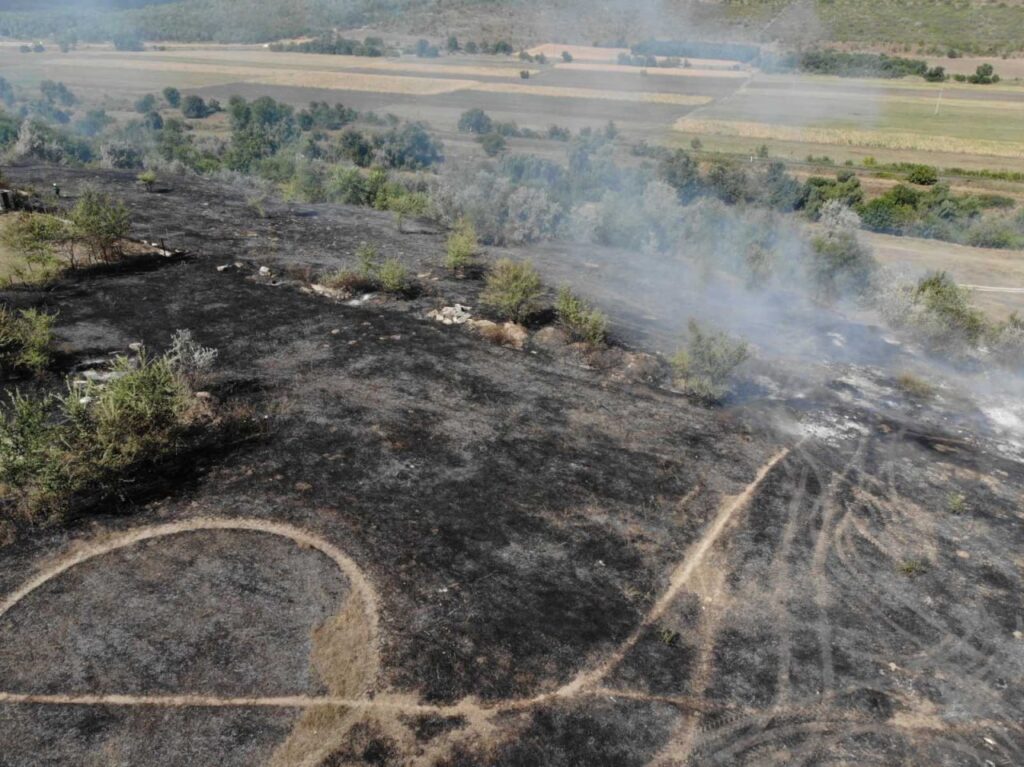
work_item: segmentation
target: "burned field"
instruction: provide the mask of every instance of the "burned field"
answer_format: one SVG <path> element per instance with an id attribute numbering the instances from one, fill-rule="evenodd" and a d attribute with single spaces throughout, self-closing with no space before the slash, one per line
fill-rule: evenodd
<path id="1" fill-rule="evenodd" d="M 70 278 L 45 291 L 7 290 L 5 303 L 56 310 L 60 354 L 44 381 L 5 381 L 5 388 L 53 385 L 82 362 L 141 343 L 160 351 L 179 328 L 219 351 L 208 396 L 262 424 L 243 438 L 205 446 L 175 461 L 172 481 L 138 490 L 59 525 L 24 525 L 0 555 L 0 763 L 15 765 L 66 764 L 486 765 L 1014 765 L 1024 761 L 1021 521 L 1024 475 L 1017 455 L 979 426 L 973 432 L 936 404 L 924 407 L 839 380 L 801 383 L 790 373 L 787 396 L 756 393 L 719 408 L 700 407 L 659 384 L 656 365 L 638 376 L 618 357 L 586 366 L 535 328 L 523 351 L 502 347 L 425 317 L 438 304 L 476 303 L 478 282 L 443 274 L 444 235 L 363 209 L 272 204 L 258 217 L 242 193 L 196 179 L 170 178 L 149 195 L 128 175 L 23 167 L 8 173 L 18 184 L 43 188 L 55 178 L 72 197 L 86 178 L 127 199 L 137 235 L 191 254 Z M 339 301 L 309 291 L 313 275 L 351 260 L 361 241 L 372 241 L 418 274 L 419 290 L 403 299 Z"/>

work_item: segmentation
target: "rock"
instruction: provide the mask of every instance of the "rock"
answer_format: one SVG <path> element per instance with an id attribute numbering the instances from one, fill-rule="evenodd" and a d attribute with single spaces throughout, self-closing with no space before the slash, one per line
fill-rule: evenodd
<path id="1" fill-rule="evenodd" d="M 298 492 L 304 493 L 312 491 L 313 487 L 310 483 L 301 481 L 294 484 L 294 489 Z"/>
<path id="2" fill-rule="evenodd" d="M 128 345 L 128 349 L 133 352 L 136 353 L 140 352 L 144 346 L 142 342 L 133 342 Z"/>
<path id="3" fill-rule="evenodd" d="M 470 321 L 471 317 L 470 311 L 471 307 L 465 306 L 457 303 L 452 306 L 447 306 L 428 312 L 427 317 L 447 325 L 460 325 Z"/>
<path id="4" fill-rule="evenodd" d="M 270 277 L 272 273 L 269 267 L 261 266 L 258 271 L 259 276 L 264 277 Z"/>
<path id="5" fill-rule="evenodd" d="M 105 371 L 87 370 L 82 374 L 85 380 L 94 383 L 104 383 L 124 377 L 125 373 L 118 371 Z"/>
<path id="6" fill-rule="evenodd" d="M 220 265 L 215 268 L 219 272 L 223 272 L 233 267 L 232 266 L 231 264 L 223 264 L 225 265 Z"/>

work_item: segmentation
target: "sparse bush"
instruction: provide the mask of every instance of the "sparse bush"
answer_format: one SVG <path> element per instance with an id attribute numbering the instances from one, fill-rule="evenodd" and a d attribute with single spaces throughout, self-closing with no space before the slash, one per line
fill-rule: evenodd
<path id="1" fill-rule="evenodd" d="M 562 51 L 561 56 L 565 63 L 572 63 L 573 59 L 572 54 L 567 51 Z"/>
<path id="2" fill-rule="evenodd" d="M 166 358 L 173 369 L 190 381 L 195 381 L 198 377 L 212 368 L 218 355 L 218 350 L 214 348 L 201 346 L 194 338 L 190 330 L 180 328 L 172 337 L 171 346 L 167 353 Z"/>
<path id="3" fill-rule="evenodd" d="M 913 577 L 927 573 L 927 565 L 923 560 L 915 559 L 911 559 L 902 561 L 898 568 L 901 573 L 909 577 Z"/>
<path id="4" fill-rule="evenodd" d="M 935 388 L 925 380 L 917 376 L 910 373 L 903 373 L 897 377 L 896 382 L 897 387 L 910 397 L 919 400 L 926 400 L 932 398 L 935 393 Z"/>
<path id="5" fill-rule="evenodd" d="M 157 105 L 156 97 L 152 94 L 146 94 L 138 99 L 134 104 L 135 111 L 141 114 L 145 114 L 154 110 Z"/>
<path id="6" fill-rule="evenodd" d="M 689 322 L 689 339 L 687 349 L 679 352 L 673 359 L 672 363 L 686 392 L 700 400 L 712 402 L 722 399 L 731 389 L 731 382 L 736 369 L 749 358 L 749 350 L 745 342 L 733 339 L 723 332 L 705 331 L 695 320 Z"/>
<path id="7" fill-rule="evenodd" d="M 482 109 L 474 108 L 464 112 L 460 117 L 458 124 L 458 131 L 474 133 L 480 135 L 490 133 L 493 129 L 493 121 Z"/>
<path id="8" fill-rule="evenodd" d="M 119 241 L 128 235 L 130 228 L 130 219 L 127 209 L 123 203 L 114 200 L 107 195 L 90 189 L 83 192 L 70 214 L 74 236 L 84 242 L 91 258 L 95 260 L 112 261 L 119 253 Z"/>
<path id="9" fill-rule="evenodd" d="M 606 341 L 608 322 L 607 317 L 602 313 L 572 293 L 568 287 L 564 287 L 559 291 L 556 301 L 555 308 L 560 322 L 574 340 L 586 342 L 591 345 L 598 345 Z"/>
<path id="10" fill-rule="evenodd" d="M 163 89 L 162 94 L 168 105 L 173 108 L 179 108 L 181 101 L 181 96 L 180 92 L 177 88 L 169 86 Z"/>
<path id="11" fill-rule="evenodd" d="M 155 171 L 151 170 L 147 170 L 139 174 L 137 177 L 138 182 L 143 184 L 147 191 L 148 192 L 152 192 L 157 179 L 157 175 Z"/>
<path id="12" fill-rule="evenodd" d="M 909 171 L 907 175 L 908 182 L 920 185 L 933 185 L 939 182 L 939 178 L 937 169 L 931 166 L 925 165 L 914 165 Z"/>
<path id="13" fill-rule="evenodd" d="M 405 293 L 410 287 L 410 279 L 408 270 L 398 259 L 390 258 L 383 262 L 378 269 L 377 278 L 381 289 L 385 292 L 395 294 Z"/>
<path id="14" fill-rule="evenodd" d="M 47 367 L 50 362 L 52 353 L 54 316 L 35 309 L 28 309 L 15 312 L 0 304 L 0 365 L 5 368 L 26 370 L 38 374 Z"/>
<path id="15" fill-rule="evenodd" d="M 449 236 L 447 242 L 447 251 L 445 265 L 448 269 L 455 270 L 462 269 L 470 264 L 479 249 L 479 244 L 476 231 L 471 221 L 463 217 L 457 224 L 454 230 Z"/>
<path id="16" fill-rule="evenodd" d="M 494 267 L 487 276 L 485 288 L 480 297 L 481 303 L 503 318 L 518 322 L 523 322 L 540 309 L 540 301 L 543 291 L 541 280 L 535 268 L 529 263 L 514 262 L 508 259 L 502 259 Z"/>
<path id="17" fill-rule="evenodd" d="M 19 511 L 31 518 L 40 514 L 55 516 L 67 511 L 80 496 L 97 500 L 113 496 L 129 480 L 132 467 L 157 459 L 177 449 L 181 436 L 200 411 L 187 383 L 166 357 L 150 358 L 144 354 L 137 360 L 117 359 L 105 383 L 90 382 L 81 387 L 70 387 L 66 396 L 31 398 L 15 392 L 6 406 L 0 406 L 0 482 L 12 492 Z"/>
<path id="18" fill-rule="evenodd" d="M 507 143 L 505 139 L 500 133 L 494 132 L 490 132 L 478 137 L 477 141 L 481 146 L 486 154 L 491 157 L 498 155 L 506 149 Z"/>
<path id="19" fill-rule="evenodd" d="M 821 297 L 830 300 L 846 295 L 853 296 L 863 295 L 871 285 L 877 265 L 870 250 L 861 244 L 853 231 L 845 230 L 834 230 L 822 237 L 813 238 L 811 245 L 811 275 Z"/>
<path id="20" fill-rule="evenodd" d="M 967 512 L 967 497 L 961 493 L 955 492 L 951 492 L 947 499 L 947 510 L 954 515 L 961 515 Z"/>
<path id="21" fill-rule="evenodd" d="M 12 266 L 12 275 L 8 278 L 10 282 L 18 281 L 30 284 L 45 284 L 60 275 L 63 265 L 58 255 L 58 248 L 72 236 L 66 223 L 57 217 L 45 214 L 21 213 L 8 219 L 0 237 L 0 242 L 21 260 Z"/>

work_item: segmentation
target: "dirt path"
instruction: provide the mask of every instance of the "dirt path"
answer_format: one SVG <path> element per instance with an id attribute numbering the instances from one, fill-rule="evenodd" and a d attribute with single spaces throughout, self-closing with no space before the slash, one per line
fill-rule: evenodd
<path id="1" fill-rule="evenodd" d="M 648 613 L 627 639 L 607 658 L 595 668 L 583 672 L 553 694 L 560 697 L 571 696 L 596 683 L 622 661 L 639 640 L 647 628 L 659 620 L 691 579 L 734 518 L 751 500 L 755 492 L 769 472 L 789 454 L 789 447 L 777 453 L 759 469 L 753 481 L 738 495 L 730 497 L 721 506 L 714 520 L 701 538 L 691 547 L 672 573 L 668 587 L 657 600 Z"/>
<path id="2" fill-rule="evenodd" d="M 147 526 L 97 539 L 82 542 L 69 553 L 44 566 L 42 570 L 0 602 L 0 619 L 32 592 L 75 566 L 94 558 L 144 541 L 173 535 L 213 530 L 256 531 L 289 539 L 301 547 L 315 549 L 329 558 L 347 578 L 352 591 L 345 608 L 352 607 L 352 612 L 364 626 L 358 635 L 362 641 L 360 665 L 365 676 L 359 689 L 368 689 L 376 679 L 379 669 L 378 619 L 379 600 L 373 588 L 356 563 L 341 550 L 319 537 L 292 525 L 249 518 L 220 519 L 214 518 L 197 518 L 169 524 Z M 186 700 L 201 698 L 207 702 L 190 705 L 240 705 L 229 703 L 218 704 L 210 702 L 218 699 L 187 696 L 169 696 Z M 282 705 L 267 702 L 241 705 Z M 275 698 L 258 698 L 263 701 L 282 700 Z M 140 703 L 147 702 L 148 696 L 141 696 Z M 9 696 L 1 699 L 14 701 Z"/>

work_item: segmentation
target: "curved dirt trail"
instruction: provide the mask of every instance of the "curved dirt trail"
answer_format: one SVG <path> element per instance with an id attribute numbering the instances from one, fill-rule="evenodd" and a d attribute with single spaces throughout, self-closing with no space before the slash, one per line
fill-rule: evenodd
<path id="1" fill-rule="evenodd" d="M 759 469 L 751 483 L 738 495 L 728 497 L 705 533 L 688 551 L 672 573 L 669 585 L 627 639 L 596 667 L 584 671 L 556 691 L 529 698 L 499 702 L 489 706 L 469 700 L 447 705 L 422 704 L 411 696 L 387 695 L 351 697 L 345 695 L 228 697 L 191 694 L 141 695 L 107 694 L 27 694 L 0 691 L 0 703 L 79 705 L 197 707 L 272 707 L 310 710 L 324 707 L 405 714 L 462 714 L 485 719 L 491 714 L 526 707 L 556 698 L 584 695 L 633 695 L 629 693 L 598 686 L 599 681 L 619 663 L 637 643 L 645 630 L 660 619 L 704 563 L 712 549 L 742 509 L 746 507 L 765 478 L 791 451 L 785 447 Z M 375 590 L 352 559 L 327 541 L 290 525 L 247 518 L 234 519 L 198 518 L 168 524 L 148 526 L 112 535 L 101 541 L 86 543 L 43 569 L 0 603 L 0 618 L 27 596 L 44 584 L 75 566 L 95 557 L 147 540 L 171 535 L 208 530 L 239 530 L 263 532 L 288 538 L 300 545 L 314 548 L 329 557 L 347 577 L 365 614 L 375 663 L 379 663 L 377 652 L 379 601 Z M 688 707 L 701 709 L 697 701 L 687 700 Z"/>
<path id="2" fill-rule="evenodd" d="M 379 601 L 375 591 L 356 563 L 341 550 L 321 538 L 299 528 L 287 524 L 249 518 L 197 518 L 173 523 L 147 526 L 111 535 L 99 540 L 83 542 L 70 552 L 47 566 L 0 602 L 0 619 L 23 599 L 43 585 L 74 567 L 96 557 L 148 540 L 179 534 L 216 530 L 263 532 L 291 540 L 299 546 L 315 549 L 329 558 L 347 578 L 352 591 L 345 608 L 353 607 L 360 612 L 365 624 L 363 635 L 367 656 L 361 659 L 368 687 L 376 679 L 379 668 L 378 633 Z M 166 705 L 219 705 L 212 701 L 234 699 L 189 695 L 173 696 L 104 696 L 124 699 L 139 698 L 140 702 L 155 703 L 165 700 L 198 701 L 194 703 L 162 703 Z M 282 698 L 252 698 L 246 703 L 225 703 L 220 705 L 286 705 L 259 701 L 304 700 L 303 696 Z M 41 696 L 13 696 L 8 693 L 0 693 L 0 701 Z M 56 696 L 74 698 L 89 698 L 97 696 Z"/>
<path id="3" fill-rule="evenodd" d="M 538 697 L 542 699 L 553 696 L 570 696 L 596 683 L 622 661 L 639 640 L 646 629 L 661 618 L 701 566 L 711 550 L 736 516 L 751 500 L 754 494 L 765 478 L 790 452 L 790 448 L 783 448 L 760 468 L 751 483 L 738 495 L 729 497 L 721 506 L 714 520 L 698 541 L 692 545 L 672 573 L 668 587 L 660 596 L 643 619 L 625 641 L 607 658 L 595 668 L 583 672 L 554 693 Z"/>

